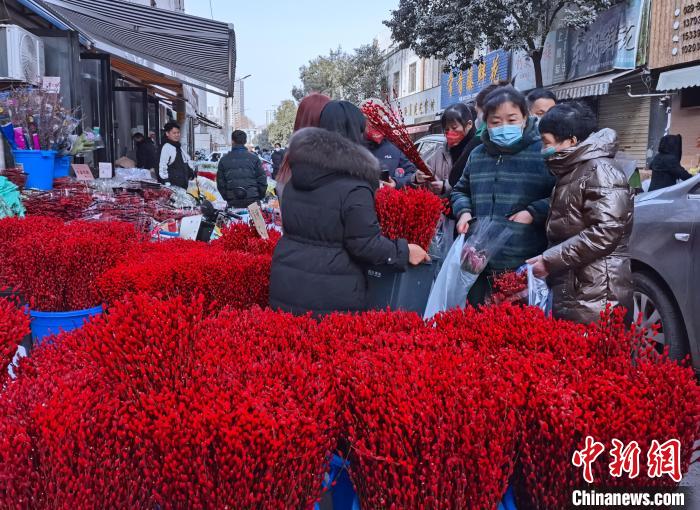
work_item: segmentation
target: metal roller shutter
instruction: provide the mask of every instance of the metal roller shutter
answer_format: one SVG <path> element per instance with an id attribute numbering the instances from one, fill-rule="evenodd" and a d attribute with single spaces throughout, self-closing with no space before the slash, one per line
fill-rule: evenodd
<path id="1" fill-rule="evenodd" d="M 651 104 L 651 98 L 633 98 L 629 97 L 625 88 L 626 82 L 612 84 L 609 94 L 600 97 L 598 107 L 598 122 L 599 128 L 611 128 L 617 132 L 619 141 L 619 150 L 637 161 L 638 168 L 646 168 L 647 151 L 649 140 L 649 131 Z"/>

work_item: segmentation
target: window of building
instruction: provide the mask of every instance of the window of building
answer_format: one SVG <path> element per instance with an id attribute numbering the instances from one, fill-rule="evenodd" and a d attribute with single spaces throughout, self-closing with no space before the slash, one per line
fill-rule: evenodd
<path id="1" fill-rule="evenodd" d="M 400 72 L 395 72 L 393 75 L 392 89 L 391 91 L 394 98 L 395 98 L 399 97 L 401 92 L 400 87 Z"/>
<path id="2" fill-rule="evenodd" d="M 409 65 L 409 93 L 412 93 L 416 92 L 417 78 L 417 62 Z"/>

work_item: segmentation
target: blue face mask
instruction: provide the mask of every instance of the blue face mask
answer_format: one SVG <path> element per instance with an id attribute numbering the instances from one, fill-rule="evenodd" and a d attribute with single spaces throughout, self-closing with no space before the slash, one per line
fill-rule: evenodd
<path id="1" fill-rule="evenodd" d="M 497 145 L 504 147 L 508 147 L 513 145 L 521 140 L 523 135 L 523 126 L 518 124 L 511 124 L 507 125 L 504 125 L 488 129 L 490 140 Z"/>
<path id="2" fill-rule="evenodd" d="M 551 146 L 546 148 L 541 151 L 542 155 L 545 159 L 548 159 L 552 157 L 558 153 L 557 149 L 553 146 Z"/>

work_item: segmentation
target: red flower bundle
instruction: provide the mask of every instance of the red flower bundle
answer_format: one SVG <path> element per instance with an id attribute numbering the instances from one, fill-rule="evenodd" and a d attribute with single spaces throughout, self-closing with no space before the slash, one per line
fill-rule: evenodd
<path id="1" fill-rule="evenodd" d="M 400 109 L 396 113 L 393 108 L 388 108 L 383 105 L 368 100 L 362 107 L 362 111 L 368 122 L 372 125 L 405 154 L 408 159 L 422 172 L 431 180 L 435 179 L 431 170 L 423 160 L 411 137 L 406 128 Z"/>
<path id="2" fill-rule="evenodd" d="M 259 309 L 227 310 L 207 317 L 205 298 L 165 300 L 141 295 L 130 297 L 79 331 L 62 335 L 60 343 L 46 344 L 19 365 L 19 377 L 0 390 L 0 508 L 52 508 L 57 500 L 70 507 L 255 508 L 296 508 L 309 506 L 320 494 L 321 479 L 330 451 L 349 456 L 351 477 L 366 508 L 494 508 L 513 479 L 523 502 L 535 508 L 564 508 L 571 497 L 570 488 L 581 481 L 581 470 L 572 465 L 572 456 L 589 433 L 610 448 L 613 436 L 625 442 L 638 441 L 644 453 L 653 440 L 679 439 L 682 446 L 681 471 L 687 471 L 693 441 L 700 432 L 700 394 L 691 369 L 655 357 L 653 349 L 637 351 L 635 365 L 629 359 L 640 332 L 626 330 L 619 311 L 588 327 L 546 318 L 539 309 L 504 305 L 446 313 L 426 325 L 416 314 L 377 312 L 312 319 Z M 150 245 L 127 254 L 136 266 L 150 259 L 175 258 L 177 250 L 195 259 L 224 253 L 229 261 L 242 254 L 193 242 L 177 241 Z M 609 477 L 607 454 L 600 457 L 592 474 L 608 486 L 669 486 L 669 479 Z"/>
<path id="3" fill-rule="evenodd" d="M 166 241 L 144 245 L 138 253 L 133 253 L 105 273 L 98 281 L 98 287 L 106 302 L 113 303 L 132 293 L 145 293 L 166 298 L 181 296 L 188 298 L 204 295 L 208 303 L 221 307 L 247 308 L 255 305 L 267 306 L 268 300 L 271 259 L 270 255 L 257 255 L 241 252 L 228 252 L 218 247 L 195 241 Z"/>
<path id="4" fill-rule="evenodd" d="M 528 281 L 527 272 L 509 271 L 494 277 L 492 282 L 494 291 L 491 297 L 491 302 L 496 305 L 505 302 L 528 305 Z"/>
<path id="5" fill-rule="evenodd" d="M 254 255 L 272 255 L 279 239 L 281 238 L 281 233 L 274 229 L 268 229 L 268 233 L 269 239 L 262 239 L 259 235 L 254 227 L 243 223 L 235 223 L 222 229 L 222 236 L 211 244 L 220 247 L 227 251 L 232 251 L 245 252 Z"/>
<path id="6" fill-rule="evenodd" d="M 56 501 L 70 508 L 104 508 L 112 506 L 128 508 L 307 508 L 319 497 L 325 461 L 335 438 L 333 402 L 328 393 L 325 373 L 304 354 L 258 347 L 275 328 L 267 322 L 272 312 L 243 312 L 239 318 L 251 328 L 241 332 L 236 313 L 206 319 L 202 301 L 162 301 L 142 296 L 118 305 L 82 330 L 63 335 L 60 342 L 42 347 L 37 355 L 23 362 L 19 380 L 0 394 L 0 405 L 10 413 L 0 417 L 0 480 L 0 505 L 4 508 L 53 508 Z M 274 325 L 290 325 L 301 320 L 280 315 Z M 276 328 L 278 337 L 288 330 Z"/>
<path id="7" fill-rule="evenodd" d="M 19 226 L 15 233 L 20 236 L 8 236 L 9 241 L 4 247 L 3 274 L 7 284 L 20 290 L 34 310 L 51 312 L 79 310 L 98 306 L 101 302 L 95 281 L 107 270 L 114 266 L 124 253 L 128 252 L 140 239 L 132 225 L 115 222 L 75 222 L 67 224 L 40 217 L 31 217 L 6 224 L 10 229 Z M 0 240 L 2 235 L 4 220 L 0 224 Z"/>
<path id="8" fill-rule="evenodd" d="M 23 198 L 23 204 L 25 207 L 27 215 L 32 216 L 41 216 L 54 217 L 66 221 L 70 221 L 80 219 L 93 200 L 92 196 L 87 189 L 83 188 L 75 188 L 57 189 L 53 191 L 37 192 L 32 193 Z"/>
<path id="9" fill-rule="evenodd" d="M 413 188 L 398 190 L 386 186 L 376 193 L 376 210 L 382 233 L 390 239 L 405 239 L 410 243 L 417 244 L 427 250 L 435 235 L 438 222 L 444 207 L 443 201 L 439 198 L 426 190 Z"/>
<path id="10" fill-rule="evenodd" d="M 507 488 L 515 463 L 518 425 L 515 408 L 510 401 L 511 383 L 499 373 L 494 371 L 478 356 L 461 356 L 449 349 L 434 350 L 422 349 L 406 352 L 398 357 L 396 350 L 384 348 L 373 353 L 367 352 L 352 364 L 355 384 L 350 387 L 349 395 L 351 416 L 350 437 L 352 447 L 350 472 L 358 490 L 363 506 L 374 508 L 496 508 Z M 427 336 L 440 336 L 433 332 L 425 332 Z"/>
<path id="11" fill-rule="evenodd" d="M 11 299 L 0 299 L 0 380 L 3 380 L 9 365 L 21 341 L 30 333 L 28 316 L 12 300 Z"/>
<path id="12" fill-rule="evenodd" d="M 570 505 L 572 490 L 585 486 L 622 487 L 631 489 L 655 487 L 673 489 L 679 484 L 667 475 L 656 478 L 649 478 L 647 455 L 654 440 L 662 444 L 671 439 L 680 441 L 679 475 L 688 471 L 695 442 L 700 435 L 700 392 L 692 371 L 667 360 L 658 361 L 644 360 L 626 374 L 608 370 L 592 371 L 584 374 L 574 371 L 567 379 L 542 378 L 528 399 L 520 451 L 520 474 L 517 485 L 518 498 L 530 509 L 564 508 Z M 612 454 L 614 438 L 626 446 L 635 441 L 639 448 L 637 477 L 631 477 L 629 472 L 620 471 L 619 476 L 611 476 L 610 467 L 616 459 Z M 593 484 L 586 484 L 583 468 L 572 466 L 574 452 L 583 449 L 588 435 L 605 448 L 592 465 Z"/>

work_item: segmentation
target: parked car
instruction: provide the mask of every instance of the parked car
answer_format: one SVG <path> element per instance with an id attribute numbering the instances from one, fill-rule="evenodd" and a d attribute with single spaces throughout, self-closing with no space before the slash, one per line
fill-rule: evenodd
<path id="1" fill-rule="evenodd" d="M 668 346 L 672 358 L 681 359 L 690 353 L 696 373 L 700 372 L 700 175 L 672 187 L 638 195 L 635 202 L 634 227 L 630 246 L 634 281 L 634 307 L 635 317 L 642 316 L 642 324 L 647 327 L 658 326 L 659 332 L 655 338 L 660 347 Z"/>
<path id="2" fill-rule="evenodd" d="M 415 145 L 424 161 L 428 162 L 434 153 L 442 148 L 446 142 L 446 139 L 444 135 L 436 134 L 431 134 L 423 137 L 416 141 Z"/>

